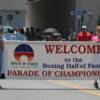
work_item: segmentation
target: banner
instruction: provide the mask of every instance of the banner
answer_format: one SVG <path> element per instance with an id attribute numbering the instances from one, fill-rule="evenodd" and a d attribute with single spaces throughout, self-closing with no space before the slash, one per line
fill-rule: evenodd
<path id="1" fill-rule="evenodd" d="M 79 79 L 83 80 L 90 79 L 96 80 L 94 79 L 100 79 L 100 43 L 92 42 L 65 42 L 67 41 L 59 42 L 49 42 L 45 41 L 23 42 L 16 42 L 12 41 L 14 42 L 5 42 L 5 75 L 7 79 L 32 79 L 41 80 L 41 79 L 45 80 L 49 80 L 54 79 L 59 80 L 57 79 L 64 80 L 69 79 L 74 80 Z"/>

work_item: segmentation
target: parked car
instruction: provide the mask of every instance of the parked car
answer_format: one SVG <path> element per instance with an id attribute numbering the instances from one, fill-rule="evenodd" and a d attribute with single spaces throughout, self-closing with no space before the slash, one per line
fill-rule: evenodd
<path id="1" fill-rule="evenodd" d="M 12 40 L 23 41 L 27 41 L 27 39 L 25 35 L 23 34 L 17 33 L 19 34 L 9 33 L 5 33 L 7 34 L 3 34 L 4 41 L 5 40 Z"/>
<path id="2" fill-rule="evenodd" d="M 46 28 L 42 33 L 41 37 L 42 37 L 43 40 L 52 41 L 60 41 L 62 39 L 61 34 L 62 33 L 60 33 L 54 28 Z"/>

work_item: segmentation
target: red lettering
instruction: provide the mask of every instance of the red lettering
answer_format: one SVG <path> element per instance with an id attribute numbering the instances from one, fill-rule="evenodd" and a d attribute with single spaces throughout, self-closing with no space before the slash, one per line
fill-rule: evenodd
<path id="1" fill-rule="evenodd" d="M 56 53 L 62 53 L 63 47 L 62 45 L 56 45 Z"/>
<path id="2" fill-rule="evenodd" d="M 46 52 L 52 54 L 54 50 L 55 45 L 45 45 Z"/>
<path id="3" fill-rule="evenodd" d="M 87 53 L 96 53 L 97 52 L 97 48 L 96 47 L 98 46 L 94 45 L 93 46 L 87 45 Z M 100 46 L 99 45 L 99 47 L 100 47 Z"/>
<path id="4" fill-rule="evenodd" d="M 100 45 L 98 45 L 97 48 L 97 53 L 100 53 Z"/>
<path id="5" fill-rule="evenodd" d="M 78 53 L 77 52 L 77 45 L 72 45 L 71 48 L 71 52 L 74 54 Z"/>
<path id="6" fill-rule="evenodd" d="M 70 53 L 70 50 L 68 50 L 67 45 L 64 45 L 64 52 L 63 53 Z M 68 51 L 67 51 L 68 50 Z"/>
<path id="7" fill-rule="evenodd" d="M 84 45 L 80 45 L 78 49 L 79 53 L 83 53 L 82 54 L 86 52 L 86 46 Z"/>
<path id="8" fill-rule="evenodd" d="M 22 77 L 29 76 L 38 76 L 39 78 L 39 71 L 34 71 L 28 70 L 30 71 L 24 70 L 25 71 L 21 70 L 8 70 L 8 71 L 7 75 L 13 77 L 17 77 L 17 76 L 21 77 L 22 75 Z"/>
<path id="9" fill-rule="evenodd" d="M 100 45 L 78 45 L 72 44 L 74 45 L 68 45 L 70 46 L 64 45 L 45 45 L 45 47 L 47 54 L 53 54 L 51 53 L 60 54 L 67 54 L 71 53 L 74 54 L 78 53 L 83 54 L 87 53 L 88 54 L 95 54 L 93 53 L 97 54 L 100 53 Z"/>

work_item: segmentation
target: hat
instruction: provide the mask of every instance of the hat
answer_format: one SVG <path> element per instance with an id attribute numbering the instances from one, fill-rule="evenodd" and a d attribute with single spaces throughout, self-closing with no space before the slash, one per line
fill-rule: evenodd
<path id="1" fill-rule="evenodd" d="M 87 29 L 87 26 L 83 25 L 82 28 L 83 29 Z"/>

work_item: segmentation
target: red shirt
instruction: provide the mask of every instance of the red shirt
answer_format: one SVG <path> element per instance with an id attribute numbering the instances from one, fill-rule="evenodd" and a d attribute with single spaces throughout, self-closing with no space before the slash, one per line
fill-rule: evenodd
<path id="1" fill-rule="evenodd" d="M 92 40 L 92 36 L 93 36 L 90 32 L 86 32 L 86 33 L 81 32 L 77 34 L 79 35 L 76 36 L 76 40 L 79 41 L 91 41 Z"/>

